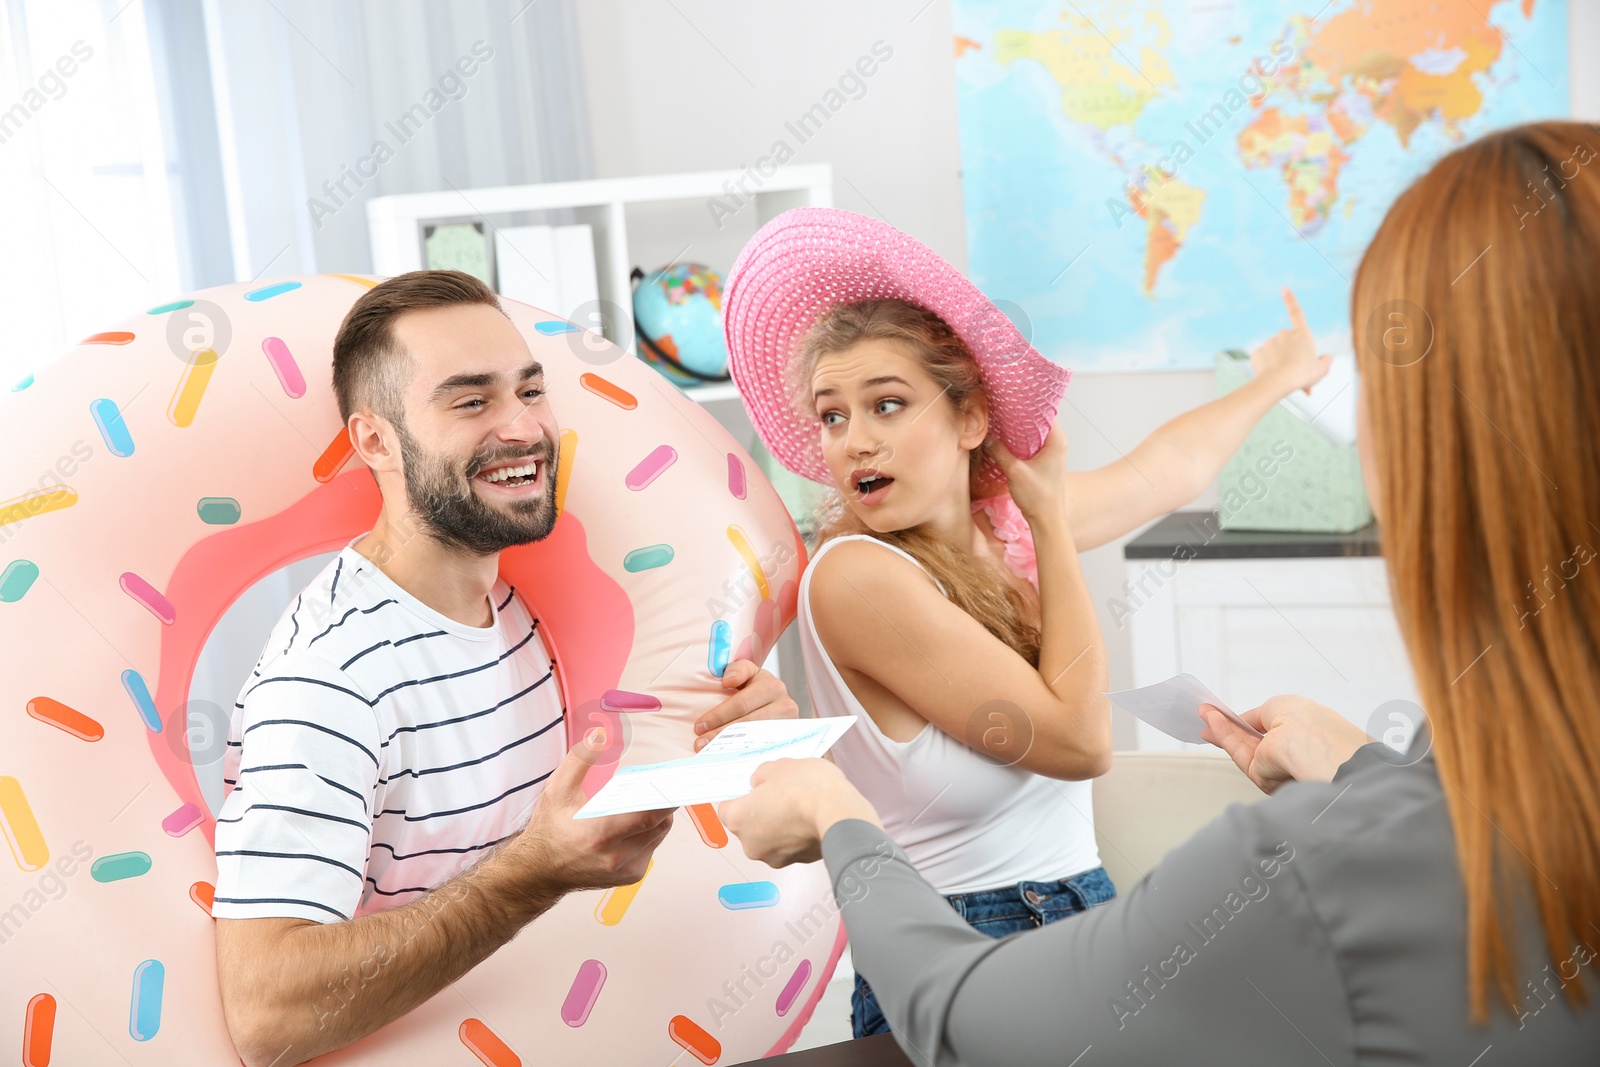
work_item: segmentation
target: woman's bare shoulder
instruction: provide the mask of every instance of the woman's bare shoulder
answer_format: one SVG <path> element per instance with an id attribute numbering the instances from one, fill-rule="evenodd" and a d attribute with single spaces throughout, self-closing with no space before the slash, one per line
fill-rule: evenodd
<path id="1" fill-rule="evenodd" d="M 893 624 L 907 612 L 923 614 L 949 604 L 939 592 L 932 578 L 918 565 L 880 541 L 860 539 L 834 545 L 813 562 L 810 578 L 809 605 L 818 633 L 827 649 L 868 649 L 873 643 L 868 639 L 885 629 L 885 621 Z"/>
<path id="2" fill-rule="evenodd" d="M 852 586 L 870 585 L 876 588 L 912 587 L 920 585 L 933 586 L 933 580 L 922 567 L 886 543 L 872 538 L 853 538 L 829 543 L 825 551 L 813 558 L 811 580 L 813 590 L 825 596 L 836 595 L 841 588 L 847 591 Z"/>

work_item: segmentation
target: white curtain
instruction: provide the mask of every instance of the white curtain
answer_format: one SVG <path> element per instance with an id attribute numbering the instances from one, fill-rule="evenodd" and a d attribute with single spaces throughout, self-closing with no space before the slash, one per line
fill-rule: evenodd
<path id="1" fill-rule="evenodd" d="M 81 0 L 0 0 L 0 243 L 0 389 L 24 387 L 32 371 L 62 347 L 156 303 L 181 287 L 165 169 L 165 151 L 143 9 L 137 2 L 124 8 Z"/>
<path id="2" fill-rule="evenodd" d="M 584 178 L 593 174 L 586 107 L 572 0 L 202 0 L 235 277 L 320 271 L 362 272 L 371 269 L 364 202 L 374 195 Z"/>
<path id="3" fill-rule="evenodd" d="M 63 346 L 187 290 L 269 275 L 370 270 L 365 203 L 372 195 L 584 178 L 593 174 L 588 117 L 571 0 L 0 0 L 0 284 L 0 389 L 11 388 Z"/>

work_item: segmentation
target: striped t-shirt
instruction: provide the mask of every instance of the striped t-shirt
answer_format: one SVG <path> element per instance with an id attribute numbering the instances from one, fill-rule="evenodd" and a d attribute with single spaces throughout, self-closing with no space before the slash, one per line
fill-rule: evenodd
<path id="1" fill-rule="evenodd" d="M 492 626 L 466 626 L 433 610 L 399 587 L 353 547 L 346 547 L 300 595 L 278 623 L 234 708 L 224 774 L 227 793 L 216 826 L 217 883 L 213 914 L 223 918 L 292 917 L 328 923 L 404 903 L 456 876 L 525 824 L 543 784 L 565 753 L 562 698 L 537 622 L 503 580 L 491 591 Z"/>

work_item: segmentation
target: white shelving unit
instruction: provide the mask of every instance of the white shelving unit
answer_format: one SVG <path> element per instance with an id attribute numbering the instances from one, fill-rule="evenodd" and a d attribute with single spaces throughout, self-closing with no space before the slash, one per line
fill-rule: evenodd
<path id="1" fill-rule="evenodd" d="M 600 299 L 621 309 L 631 309 L 630 257 L 626 210 L 630 205 L 677 201 L 706 201 L 745 196 L 736 190 L 753 182 L 749 171 L 710 171 L 691 173 L 468 189 L 377 197 L 367 203 L 374 274 L 393 275 L 424 268 L 423 227 L 440 223 L 471 222 L 519 212 L 570 210 L 576 222 L 589 224 L 594 235 Z M 785 167 L 769 178 L 756 178 L 761 184 L 751 195 L 757 226 L 796 206 L 832 206 L 832 173 L 828 163 Z M 607 337 L 633 352 L 631 329 L 625 333 L 606 323 Z M 733 397 L 732 391 L 715 386 L 686 392 L 719 400 Z"/>

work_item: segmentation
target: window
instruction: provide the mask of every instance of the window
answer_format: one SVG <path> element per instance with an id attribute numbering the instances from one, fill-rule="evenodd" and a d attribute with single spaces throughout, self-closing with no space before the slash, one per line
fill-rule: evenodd
<path id="1" fill-rule="evenodd" d="M 170 297 L 181 290 L 160 118 L 142 0 L 0 0 L 0 248 L 0 388 L 15 388 L 65 346 Z"/>

